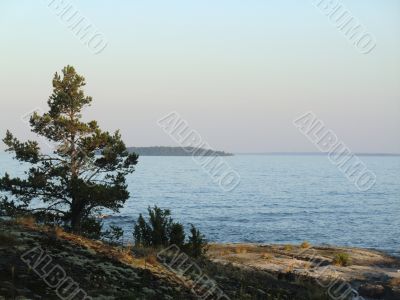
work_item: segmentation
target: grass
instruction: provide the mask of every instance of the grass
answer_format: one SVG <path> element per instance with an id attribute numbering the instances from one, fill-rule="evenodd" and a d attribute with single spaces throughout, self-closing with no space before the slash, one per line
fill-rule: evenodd
<path id="1" fill-rule="evenodd" d="M 341 266 L 349 266 L 351 263 L 351 258 L 349 254 L 345 253 L 339 253 L 335 255 L 332 262 L 334 265 Z"/>
<path id="2" fill-rule="evenodd" d="M 55 236 L 59 238 L 62 237 L 63 233 L 64 233 L 64 229 L 58 226 L 56 226 L 53 228 Z"/>
<path id="3" fill-rule="evenodd" d="M 245 246 L 239 245 L 237 246 L 236 246 L 234 250 L 236 254 L 246 254 L 247 252 L 247 248 Z"/>
<path id="4" fill-rule="evenodd" d="M 293 251 L 293 246 L 288 244 L 289 245 L 285 245 L 284 248 L 285 251 Z"/>
<path id="5" fill-rule="evenodd" d="M 224 249 L 220 251 L 219 254 L 220 256 L 224 256 L 229 255 L 232 253 L 231 250 L 227 249 Z"/>
<path id="6" fill-rule="evenodd" d="M 157 265 L 158 263 L 158 262 L 157 258 L 155 254 L 149 254 L 151 255 L 147 255 L 144 259 L 147 266 L 147 264 L 153 265 Z"/>
<path id="7" fill-rule="evenodd" d="M 294 268 L 294 264 L 292 263 L 291 263 L 285 268 L 285 272 L 288 273 L 289 273 L 293 272 Z"/>
<path id="8" fill-rule="evenodd" d="M 26 217 L 20 217 L 16 219 L 16 223 L 27 227 L 32 229 L 36 227 L 36 221 L 34 217 L 28 216 Z"/>
<path id="9" fill-rule="evenodd" d="M 130 249 L 127 251 L 129 251 L 134 254 L 135 257 L 140 258 L 145 258 L 153 255 L 154 257 L 157 253 L 157 250 L 153 248 L 149 247 L 130 246 L 125 249 Z"/>
<path id="10" fill-rule="evenodd" d="M 300 246 L 302 249 L 306 249 L 311 248 L 312 245 L 307 241 L 303 241 Z"/>

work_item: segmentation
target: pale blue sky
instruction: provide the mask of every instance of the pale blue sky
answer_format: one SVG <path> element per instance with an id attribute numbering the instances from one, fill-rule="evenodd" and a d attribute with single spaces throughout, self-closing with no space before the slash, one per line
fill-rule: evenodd
<path id="1" fill-rule="evenodd" d="M 48 1 L 23 1 L 9 0 L 0 2 L 1 69 L 0 76 L 0 96 L 2 107 L 0 114 L 0 129 L 2 136 L 8 127 L 19 137 L 27 139 L 29 128 L 19 119 L 22 114 L 36 107 L 46 108 L 46 101 L 51 92 L 51 81 L 53 74 L 67 64 L 73 65 L 87 80 L 87 94 L 93 96 L 94 102 L 86 116 L 98 119 L 103 128 L 111 130 L 120 128 L 128 145 L 142 146 L 175 144 L 157 125 L 157 119 L 173 110 L 179 112 L 189 123 L 214 148 L 236 152 L 315 151 L 314 147 L 292 124 L 292 119 L 305 112 L 311 110 L 355 152 L 400 152 L 400 0 L 341 1 L 361 23 L 365 29 L 376 37 L 377 46 L 370 54 L 362 55 L 310 0 L 247 0 L 206 0 L 76 1 L 69 1 L 104 34 L 109 44 L 99 55 L 93 55 L 71 32 L 47 6 Z"/>

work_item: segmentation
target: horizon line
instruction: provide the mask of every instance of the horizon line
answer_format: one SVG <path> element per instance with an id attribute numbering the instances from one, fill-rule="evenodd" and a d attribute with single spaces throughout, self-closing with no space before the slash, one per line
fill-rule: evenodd
<path id="1" fill-rule="evenodd" d="M 233 152 L 234 154 L 243 155 L 326 155 L 330 153 L 331 152 L 288 152 L 284 151 L 280 152 L 276 152 Z M 352 154 L 362 156 L 400 156 L 400 153 L 394 153 L 374 152 L 357 152 Z"/>
<path id="2" fill-rule="evenodd" d="M 331 152 L 311 152 L 293 151 L 295 152 L 289 151 L 283 151 L 261 152 L 238 152 L 222 150 L 207 149 L 205 150 L 210 150 L 218 152 L 223 152 L 232 154 L 237 155 L 305 155 L 303 156 L 310 155 L 327 155 Z M 400 156 L 400 153 L 384 152 L 355 152 L 354 155 L 361 156 Z M 148 148 L 157 147 L 178 148 L 185 148 L 180 146 L 127 146 L 127 148 Z M 5 153 L 9 152 L 5 149 L 0 149 L 0 152 Z"/>

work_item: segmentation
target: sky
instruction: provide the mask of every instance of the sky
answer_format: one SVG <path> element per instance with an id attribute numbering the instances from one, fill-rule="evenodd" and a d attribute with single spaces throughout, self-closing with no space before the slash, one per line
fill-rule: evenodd
<path id="1" fill-rule="evenodd" d="M 103 129 L 112 131 L 120 129 L 127 146 L 177 145 L 172 138 L 160 128 L 156 121 L 172 111 L 176 112 L 214 149 L 236 152 L 302 152 L 317 151 L 315 147 L 293 124 L 293 120 L 310 110 L 354 152 L 400 153 L 400 0 L 358 0 L 338 2 L 362 25 L 363 30 L 376 39 L 376 47 L 366 54 L 361 53 L 335 25 L 324 9 L 312 0 L 219 0 L 63 1 L 71 4 L 78 14 L 88 20 L 107 43 L 103 51 L 96 54 L 80 40 L 60 17 L 55 5 L 61 0 L 24 1 L 20 0 L 2 0 L 0 4 L 0 102 L 0 135 L 9 129 L 22 140 L 34 137 L 26 123 L 22 122 L 21 117 L 36 107 L 46 112 L 53 74 L 69 64 L 86 78 L 85 92 L 94 98 L 92 106 L 84 112 L 85 119 L 96 119 Z"/>

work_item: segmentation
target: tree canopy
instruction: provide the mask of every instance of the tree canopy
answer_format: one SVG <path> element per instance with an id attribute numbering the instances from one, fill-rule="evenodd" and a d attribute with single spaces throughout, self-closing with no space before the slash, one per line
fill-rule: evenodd
<path id="1" fill-rule="evenodd" d="M 67 66 L 62 69 L 62 74 L 55 73 L 52 83 L 53 91 L 48 101 L 49 111 L 41 115 L 34 113 L 30 119 L 30 125 L 34 133 L 45 138 L 54 146 L 52 153 L 46 154 L 42 152 L 37 141 L 20 142 L 9 130 L 3 140 L 7 147 L 7 151 L 14 153 L 16 160 L 30 164 L 30 168 L 26 173 L 25 178 L 12 177 L 6 173 L 0 180 L 0 190 L 8 195 L 1 200 L 0 208 L 3 213 L 10 215 L 32 214 L 39 219 L 52 219 L 63 223 L 65 227 L 79 233 L 86 230 L 93 220 L 94 214 L 104 208 L 117 212 L 129 197 L 125 176 L 132 173 L 138 161 L 138 155 L 134 153 L 129 153 L 118 131 L 111 133 L 101 130 L 96 121 L 83 122 L 82 117 L 82 111 L 92 104 L 92 98 L 84 94 L 85 78 L 77 74 L 73 66 Z M 35 201 L 35 208 L 32 207 L 32 201 Z M 37 207 L 39 202 L 42 207 Z"/>

